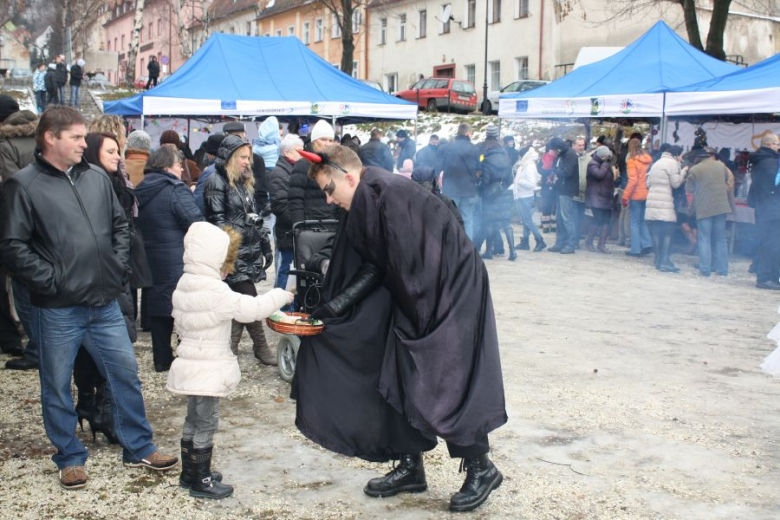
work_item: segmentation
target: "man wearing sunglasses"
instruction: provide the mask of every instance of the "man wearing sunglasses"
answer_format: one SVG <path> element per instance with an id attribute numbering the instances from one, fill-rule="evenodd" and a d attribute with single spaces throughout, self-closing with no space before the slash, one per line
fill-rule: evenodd
<path id="1" fill-rule="evenodd" d="M 413 428 L 411 432 L 392 433 L 377 431 L 375 423 L 363 435 L 395 441 L 394 436 L 403 435 L 445 439 L 451 458 L 461 458 L 468 474 L 462 487 L 450 500 L 451 511 L 470 511 L 480 506 L 502 482 L 502 475 L 488 457 L 489 447 L 487 434 L 507 422 L 495 320 L 486 267 L 452 212 L 433 194 L 408 179 L 363 166 L 354 151 L 336 145 L 315 156 L 308 175 L 326 195 L 327 201 L 349 213 L 335 242 L 345 241 L 364 263 L 377 269 L 376 290 L 389 292 L 390 304 L 384 311 L 368 299 L 365 284 L 343 290 L 352 305 L 375 305 L 373 322 L 382 327 L 382 311 L 390 315 L 380 362 L 372 380 L 383 400 Z M 371 497 L 381 497 L 427 490 L 422 454 L 429 446 L 414 452 L 398 453 L 399 464 L 388 475 L 370 480 L 363 491 Z M 314 312 L 325 320 L 324 335 L 335 334 L 341 319 L 348 319 L 351 311 L 344 303 L 344 293 L 323 304 L 324 312 Z M 339 402 L 344 414 L 361 414 L 363 397 L 356 394 L 354 403 Z M 317 442 L 326 446 L 333 445 L 328 432 L 319 432 Z M 346 346 L 352 337 L 346 336 L 339 340 Z M 355 292 L 366 299 L 356 304 Z M 296 424 L 303 424 L 306 418 L 299 415 Z M 331 269 L 338 263 L 334 252 Z"/>

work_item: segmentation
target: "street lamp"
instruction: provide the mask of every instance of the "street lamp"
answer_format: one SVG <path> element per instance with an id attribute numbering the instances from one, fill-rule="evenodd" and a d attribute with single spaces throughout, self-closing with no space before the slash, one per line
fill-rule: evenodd
<path id="1" fill-rule="evenodd" d="M 486 0 L 485 36 L 485 43 L 484 66 L 483 100 L 482 111 L 483 115 L 489 115 L 488 104 L 488 38 L 489 16 L 489 2 L 492 0 Z"/>

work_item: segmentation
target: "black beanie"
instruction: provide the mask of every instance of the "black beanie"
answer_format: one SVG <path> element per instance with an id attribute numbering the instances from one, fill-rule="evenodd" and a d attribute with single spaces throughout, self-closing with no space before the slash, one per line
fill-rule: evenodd
<path id="1" fill-rule="evenodd" d="M 19 105 L 17 101 L 12 97 L 8 95 L 0 95 L 0 122 L 4 122 L 7 117 L 14 113 L 19 111 Z"/>

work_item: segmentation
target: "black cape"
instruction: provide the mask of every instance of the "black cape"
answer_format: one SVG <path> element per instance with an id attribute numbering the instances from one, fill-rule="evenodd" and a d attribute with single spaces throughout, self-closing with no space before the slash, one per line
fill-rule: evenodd
<path id="1" fill-rule="evenodd" d="M 383 361 L 386 341 L 389 334 L 392 304 L 389 292 L 380 287 L 344 316 L 325 320 L 326 328 L 322 335 L 302 337 L 291 394 L 296 401 L 296 425 L 305 436 L 329 450 L 375 462 L 397 459 L 403 454 L 427 451 L 435 447 L 437 440 L 414 429 L 405 417 L 388 404 L 378 391 L 380 372 Z M 364 261 L 345 239 L 344 230 L 350 215 L 344 213 L 341 218 L 335 241 L 330 265 L 323 289 L 323 301 L 328 301 L 340 293 Z"/>
<path id="2" fill-rule="evenodd" d="M 470 446 L 507 421 L 495 319 L 486 268 L 479 255 L 452 213 L 443 202 L 430 192 L 406 178 L 367 167 L 353 197 L 345 230 L 350 244 L 363 259 L 378 266 L 385 274 L 384 285 L 392 296 L 392 321 L 379 379 L 379 393 L 399 412 L 404 414 L 416 429 L 460 446 Z"/>

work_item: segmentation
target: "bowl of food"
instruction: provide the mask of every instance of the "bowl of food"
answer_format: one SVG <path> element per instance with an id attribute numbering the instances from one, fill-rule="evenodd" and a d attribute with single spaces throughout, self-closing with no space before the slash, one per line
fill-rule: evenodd
<path id="1" fill-rule="evenodd" d="M 290 313 L 276 312 L 266 319 L 267 326 L 276 332 L 283 334 L 288 334 L 300 336 L 305 336 L 316 335 L 322 332 L 324 325 L 320 320 L 310 318 L 308 314 L 300 313 Z"/>

